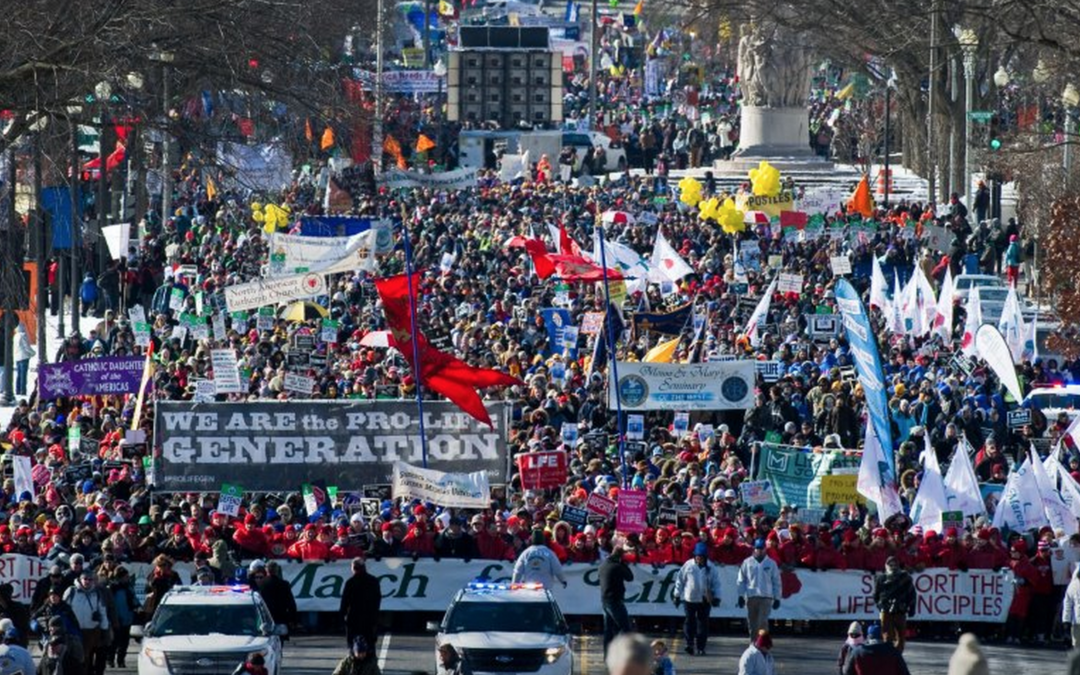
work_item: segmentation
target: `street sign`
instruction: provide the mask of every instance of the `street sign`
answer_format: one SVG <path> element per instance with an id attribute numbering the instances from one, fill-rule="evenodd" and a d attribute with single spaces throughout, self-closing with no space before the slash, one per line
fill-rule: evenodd
<path id="1" fill-rule="evenodd" d="M 968 118 L 973 121 L 980 122 L 986 122 L 990 121 L 993 115 L 992 111 L 968 111 Z"/>

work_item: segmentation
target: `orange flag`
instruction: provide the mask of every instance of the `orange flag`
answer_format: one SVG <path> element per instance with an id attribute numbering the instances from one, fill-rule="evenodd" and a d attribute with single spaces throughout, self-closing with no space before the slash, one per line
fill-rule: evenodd
<path id="1" fill-rule="evenodd" d="M 864 218 L 868 218 L 872 216 L 873 212 L 873 202 L 871 197 L 868 176 L 864 175 L 860 181 L 847 205 L 847 212 L 851 214 L 858 213 Z"/>
<path id="2" fill-rule="evenodd" d="M 416 152 L 425 152 L 436 147 L 436 143 L 424 134 L 420 134 L 416 144 Z"/>
<path id="3" fill-rule="evenodd" d="M 313 132 L 311 124 L 310 119 L 305 119 L 305 136 L 306 140 L 310 143 L 313 139 Z"/>
<path id="4" fill-rule="evenodd" d="M 327 126 L 324 131 L 321 139 L 320 146 L 321 150 L 326 150 L 334 146 L 335 142 L 334 135 L 331 127 Z"/>
<path id="5" fill-rule="evenodd" d="M 388 135 L 384 140 L 384 151 L 394 157 L 398 168 L 405 169 L 407 168 L 407 163 L 404 157 L 400 143 L 392 136 Z"/>

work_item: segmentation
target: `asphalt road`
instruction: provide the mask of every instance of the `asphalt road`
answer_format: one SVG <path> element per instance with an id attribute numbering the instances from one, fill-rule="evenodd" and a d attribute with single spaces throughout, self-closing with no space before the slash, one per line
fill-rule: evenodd
<path id="1" fill-rule="evenodd" d="M 836 675 L 836 655 L 842 641 L 819 637 L 777 635 L 774 650 L 778 673 L 817 675 Z M 434 638 L 430 635 L 386 634 L 380 637 L 378 655 L 383 673 L 394 675 L 409 675 L 434 672 Z M 1064 675 L 1067 653 L 1061 649 L 1035 649 L 989 645 L 983 647 L 990 661 L 990 672 L 996 675 Z M 678 675 L 734 675 L 738 669 L 738 659 L 746 644 L 745 637 L 730 634 L 711 638 L 705 656 L 688 656 L 682 653 L 683 639 L 675 636 L 672 646 L 672 654 Z M 283 675 L 329 675 L 345 652 L 344 637 L 304 636 L 291 639 L 286 646 Z M 954 645 L 947 642 L 910 642 L 904 654 L 912 675 L 945 675 Z M 604 675 L 601 638 L 595 634 L 576 638 L 577 675 Z M 133 642 L 126 670 L 106 672 L 134 673 L 138 645 Z"/>

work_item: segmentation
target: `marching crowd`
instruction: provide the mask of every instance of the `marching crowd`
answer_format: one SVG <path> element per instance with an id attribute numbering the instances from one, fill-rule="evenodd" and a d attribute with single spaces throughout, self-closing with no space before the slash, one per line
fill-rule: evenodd
<path id="1" fill-rule="evenodd" d="M 665 183 L 625 172 L 589 188 L 529 175 L 508 184 L 483 172 L 475 188 L 443 192 L 420 189 L 355 193 L 353 214 L 370 218 L 407 218 L 395 230 L 394 252 L 378 260 L 378 275 L 400 274 L 407 264 L 402 238 L 411 237 L 412 264 L 422 271 L 418 309 L 422 332 L 472 364 L 503 370 L 523 383 L 485 395 L 512 402 L 517 414 L 508 443 L 511 455 L 540 450 L 566 450 L 570 479 L 563 489 L 525 490 L 516 474 L 490 508 L 471 512 L 391 499 L 366 517 L 347 499 L 309 514 L 299 493 L 250 495 L 237 518 L 216 511 L 218 494 L 161 494 L 146 485 L 143 460 L 147 448 L 124 437 L 135 421 L 135 396 L 21 400 L 3 435 L 6 453 L 33 458 L 35 492 L 17 494 L 12 479 L 3 482 L 0 551 L 43 558 L 52 568 L 32 603 L 40 628 L 82 631 L 97 671 L 123 661 L 123 653 L 96 645 L 127 645 L 123 628 L 147 608 L 133 596 L 125 563 L 153 563 L 149 587 L 172 576 L 171 561 L 195 561 L 198 576 L 231 579 L 240 562 L 255 559 L 325 560 L 400 556 L 517 560 L 539 545 L 563 565 L 612 559 L 644 565 L 688 565 L 700 558 L 722 566 L 771 560 L 783 587 L 797 569 L 886 571 L 889 560 L 906 569 L 1012 570 L 1017 584 L 1006 630 L 1008 640 L 1049 638 L 1056 616 L 1075 627 L 1080 621 L 1080 591 L 1052 582 L 1052 551 L 1080 547 L 1080 539 L 1053 530 L 1001 531 L 986 517 L 938 532 L 921 529 L 902 513 L 882 523 L 861 505 L 836 505 L 809 523 L 789 506 L 774 513 L 746 504 L 739 493 L 766 441 L 821 452 L 855 452 L 866 424 L 862 385 L 850 375 L 851 351 L 842 334 L 822 339 L 807 332 L 811 314 L 837 312 L 830 256 L 849 255 L 857 288 L 866 291 L 874 257 L 888 276 L 906 278 L 917 264 L 937 286 L 985 258 L 994 272 L 996 246 L 1025 236 L 1017 222 L 968 224 L 960 204 L 901 203 L 866 220 L 831 211 L 823 237 L 809 238 L 763 223 L 735 236 L 698 217 Z M 606 237 L 647 256 L 659 231 L 693 271 L 675 283 L 644 283 L 607 316 L 623 328 L 616 351 L 622 361 L 640 361 L 661 337 L 633 323 L 638 310 L 661 312 L 691 303 L 705 319 L 700 332 L 687 323 L 671 362 L 697 362 L 732 356 L 781 362 L 776 381 L 759 380 L 753 407 L 743 413 L 701 413 L 693 421 L 717 430 L 705 439 L 692 428 L 677 434 L 671 413 L 646 413 L 644 441 L 620 454 L 619 421 L 607 407 L 605 361 L 593 347 L 602 334 L 583 337 L 575 358 L 553 349 L 540 312 L 561 295 L 575 322 L 606 307 L 599 284 L 539 282 L 526 250 L 504 246 L 511 237 L 542 237 L 556 251 L 563 235 L 588 252 L 600 215 L 612 209 L 630 215 L 624 222 L 607 225 Z M 126 258 L 109 269 L 116 279 L 85 298 L 100 324 L 67 337 L 55 361 L 144 354 L 124 309 L 141 304 L 151 326 L 154 372 L 150 400 L 191 400 L 197 380 L 212 377 L 209 340 L 174 336 L 179 311 L 194 312 L 197 291 L 211 301 L 224 287 L 257 277 L 268 256 L 266 235 L 239 192 L 207 193 L 203 174 L 193 164 L 182 167 L 176 186 L 178 211 L 167 223 L 143 222 Z M 1014 430 L 1004 423 L 1008 408 L 993 374 L 975 362 L 962 369 L 956 357 L 965 315 L 961 306 L 953 319 L 952 340 L 890 332 L 876 310 L 902 498 L 909 505 L 921 480 L 920 450 L 928 443 L 944 468 L 967 437 L 981 482 L 1002 484 L 1035 439 L 1060 452 L 1073 479 L 1080 479 L 1080 459 L 1067 414 L 1049 420 L 1035 407 L 1029 425 Z M 390 386 L 403 398 L 414 396 L 416 381 L 396 349 L 360 345 L 366 334 L 386 327 L 370 274 L 335 274 L 329 293 L 317 301 L 339 325 L 336 341 L 316 344 L 327 365 L 300 369 L 316 380 L 316 399 L 370 399 Z M 297 397 L 283 387 L 291 338 L 301 331 L 319 336 L 320 318 L 275 319 L 261 330 L 255 316 L 228 316 L 226 345 L 236 348 L 246 393 L 216 399 L 277 402 Z M 646 491 L 649 529 L 636 535 L 616 531 L 612 520 L 574 526 L 561 517 L 565 506 L 582 507 L 592 492 L 612 496 L 627 488 Z M 758 344 L 742 333 L 749 315 L 777 269 L 803 275 L 802 291 L 775 294 Z M 1048 359 L 1019 367 L 1025 385 L 1080 383 L 1080 362 Z M 302 174 L 278 198 L 296 215 L 320 213 L 321 193 L 313 176 Z M 945 256 L 921 246 L 915 223 L 937 222 L 955 236 Z M 116 618 L 80 611 L 82 594 L 106 587 Z M 26 641 L 29 623 L 0 592 L 0 613 L 13 621 L 12 639 Z M 759 261 L 737 273 L 734 255 L 752 241 Z M 660 511 L 693 504 L 676 522 L 660 522 Z M 59 311 L 64 291 L 53 288 L 50 310 Z M 151 415 L 135 424 L 153 438 Z M 181 311 L 167 306 L 177 290 L 184 300 Z M 577 426 L 577 440 L 565 442 L 561 430 Z M 83 441 L 76 449 L 66 442 L 75 427 Z M 707 180 L 706 197 L 718 190 Z"/>

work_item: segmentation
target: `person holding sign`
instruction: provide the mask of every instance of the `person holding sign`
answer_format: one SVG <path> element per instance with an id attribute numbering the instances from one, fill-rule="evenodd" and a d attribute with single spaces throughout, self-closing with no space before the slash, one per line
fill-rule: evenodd
<path id="1" fill-rule="evenodd" d="M 721 601 L 721 584 L 718 566 L 709 564 L 707 543 L 700 541 L 694 547 L 692 559 L 684 563 L 677 575 L 672 599 L 676 607 L 685 602 L 685 621 L 684 627 L 686 642 L 685 650 L 687 654 L 704 655 L 708 634 L 710 609 L 719 606 Z"/>
<path id="2" fill-rule="evenodd" d="M 752 638 L 760 630 L 768 631 L 768 622 L 771 611 L 779 608 L 782 591 L 780 572 L 775 562 L 765 554 L 765 540 L 760 538 L 754 541 L 752 555 L 741 563 L 737 578 L 738 596 L 738 606 L 747 608 L 749 633 Z"/>

